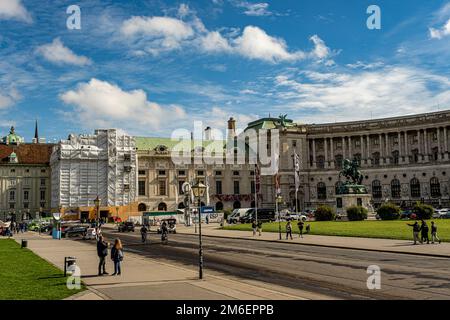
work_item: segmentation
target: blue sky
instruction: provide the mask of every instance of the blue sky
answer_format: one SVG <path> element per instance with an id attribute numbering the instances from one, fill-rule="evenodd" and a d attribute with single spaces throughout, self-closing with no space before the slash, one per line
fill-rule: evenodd
<path id="1" fill-rule="evenodd" d="M 362 0 L 272 1 L 211 0 L 195 1 L 66 1 L 0 0 L 0 135 L 5 135 L 12 123 L 29 142 L 33 135 L 35 118 L 39 121 L 41 134 L 50 141 L 67 137 L 68 133 L 89 133 L 95 128 L 115 127 L 133 135 L 168 136 L 176 128 L 192 129 L 194 120 L 202 120 L 204 125 L 222 129 L 230 116 L 236 117 L 239 128 L 259 117 L 283 114 L 299 122 L 317 123 L 365 119 L 450 109 L 450 2 L 413 0 L 367 1 Z M 73 4 L 81 7 L 81 30 L 70 30 L 66 27 L 67 7 Z M 381 8 L 381 30 L 368 30 L 366 8 L 373 3 Z"/>

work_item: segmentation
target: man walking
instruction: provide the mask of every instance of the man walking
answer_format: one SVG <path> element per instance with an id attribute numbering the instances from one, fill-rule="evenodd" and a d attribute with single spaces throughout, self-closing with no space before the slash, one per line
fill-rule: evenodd
<path id="1" fill-rule="evenodd" d="M 257 231 L 259 232 L 259 236 L 263 235 L 262 234 L 262 222 L 260 219 L 257 224 Z"/>
<path id="2" fill-rule="evenodd" d="M 303 234 L 304 222 L 300 219 L 297 224 L 298 225 L 300 238 L 303 238 Z"/>
<path id="3" fill-rule="evenodd" d="M 431 224 L 431 237 L 432 243 L 433 245 L 436 239 L 439 243 L 440 245 L 441 241 L 437 234 L 437 227 L 434 221 L 432 221 Z"/>
<path id="4" fill-rule="evenodd" d="M 141 234 L 142 242 L 143 243 L 145 244 L 147 240 L 147 234 L 148 230 L 146 226 L 144 225 L 143 225 L 140 230 Z"/>
<path id="5" fill-rule="evenodd" d="M 422 220 L 421 229 L 421 234 L 422 242 L 427 242 L 428 245 L 429 243 L 429 236 L 428 231 L 429 233 L 429 228 L 427 224 L 424 220 Z"/>
<path id="6" fill-rule="evenodd" d="M 256 234 L 257 229 L 257 225 L 255 220 L 252 221 L 252 226 L 253 236 L 257 235 Z"/>
<path id="7" fill-rule="evenodd" d="M 104 241 L 103 242 L 103 237 L 100 235 L 97 242 L 97 252 L 99 259 L 98 271 L 98 275 L 101 276 L 105 274 L 109 274 L 106 271 L 106 257 L 108 254 L 108 243 Z"/>
<path id="8" fill-rule="evenodd" d="M 417 241 L 420 241 L 418 242 L 423 243 L 421 239 L 419 237 L 419 233 L 421 229 L 417 221 L 416 220 L 414 224 L 407 224 L 408 226 L 412 226 L 413 228 L 413 233 L 414 245 L 416 245 Z"/>
<path id="9" fill-rule="evenodd" d="M 292 234 L 292 227 L 291 222 L 289 219 L 286 225 L 286 240 L 288 240 L 288 236 L 290 236 L 291 241 L 293 239 Z"/>

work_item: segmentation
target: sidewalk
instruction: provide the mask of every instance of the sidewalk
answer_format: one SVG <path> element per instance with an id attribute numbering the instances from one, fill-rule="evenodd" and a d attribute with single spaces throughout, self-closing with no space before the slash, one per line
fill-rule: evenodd
<path id="1" fill-rule="evenodd" d="M 279 234 L 271 232 L 263 232 L 261 236 L 253 236 L 252 231 L 222 230 L 219 225 L 215 223 L 209 224 L 202 224 L 202 235 L 206 236 L 228 238 L 277 242 L 283 242 L 301 245 L 317 246 L 364 250 L 397 253 L 411 254 L 428 256 L 443 257 L 447 258 L 450 257 L 450 243 L 413 245 L 413 241 L 384 239 L 349 237 L 311 235 L 306 234 L 300 239 L 298 234 L 293 234 L 293 240 L 285 240 L 285 233 L 282 231 L 282 240 L 279 240 Z M 181 234 L 195 234 L 195 230 L 194 226 L 186 227 L 183 225 L 177 225 L 177 232 Z"/>
<path id="2" fill-rule="evenodd" d="M 89 241 L 64 239 L 60 240 L 55 240 L 46 235 L 40 235 L 33 232 L 28 232 L 14 237 L 19 244 L 22 238 L 28 240 L 28 248 L 51 263 L 63 270 L 64 256 L 73 256 L 77 258 L 77 265 L 81 268 L 82 280 L 89 288 L 85 292 L 72 296 L 69 300 L 96 300 L 119 299 L 148 300 L 228 300 L 232 299 L 273 300 L 306 299 L 329 299 L 329 297 L 291 288 L 284 288 L 273 285 L 240 279 L 227 276 L 205 273 L 203 281 L 197 279 L 197 271 L 173 264 L 163 262 L 133 253 L 133 249 L 125 248 L 125 258 L 123 263 L 121 276 L 97 276 L 98 258 L 96 254 L 95 242 Z M 107 259 L 107 272 L 112 273 L 113 268 L 111 260 Z"/>

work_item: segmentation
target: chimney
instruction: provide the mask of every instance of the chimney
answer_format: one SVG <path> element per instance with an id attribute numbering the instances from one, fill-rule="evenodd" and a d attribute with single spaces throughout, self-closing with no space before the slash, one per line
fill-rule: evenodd
<path id="1" fill-rule="evenodd" d="M 211 127 L 208 126 L 208 128 L 207 126 L 204 132 L 204 138 L 206 141 L 210 141 L 211 139 Z"/>
<path id="2" fill-rule="evenodd" d="M 233 117 L 229 117 L 231 118 L 228 121 L 228 135 L 231 137 L 235 137 L 236 135 L 236 122 L 234 118 Z"/>

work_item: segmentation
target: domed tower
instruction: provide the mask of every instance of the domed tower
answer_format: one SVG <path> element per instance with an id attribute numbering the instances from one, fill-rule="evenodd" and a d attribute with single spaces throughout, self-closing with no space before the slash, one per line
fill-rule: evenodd
<path id="1" fill-rule="evenodd" d="M 1 141 L 3 144 L 12 145 L 19 145 L 20 143 L 24 143 L 24 138 L 16 134 L 14 126 L 11 126 L 10 133 L 6 136 L 2 137 Z"/>

